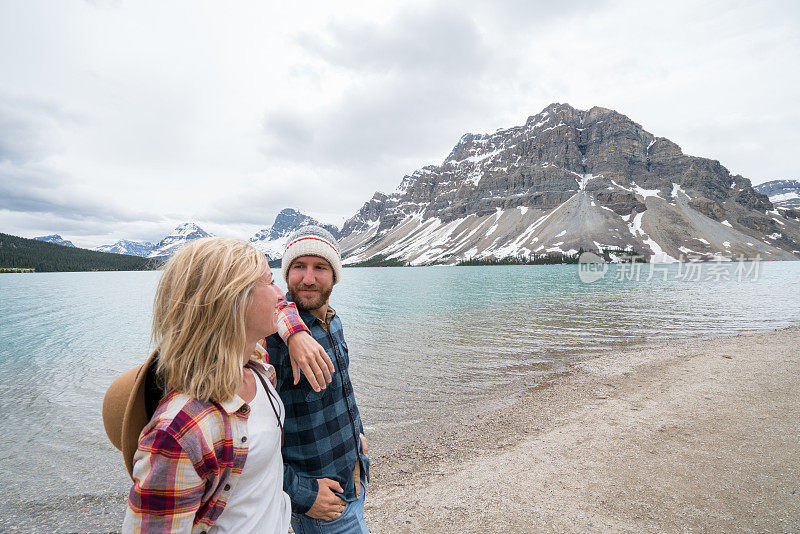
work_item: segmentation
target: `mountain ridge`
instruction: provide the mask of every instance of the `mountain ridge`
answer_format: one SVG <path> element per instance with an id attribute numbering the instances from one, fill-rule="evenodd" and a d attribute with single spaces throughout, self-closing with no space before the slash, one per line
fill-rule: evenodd
<path id="1" fill-rule="evenodd" d="M 630 250 L 652 261 L 670 261 L 684 257 L 704 259 L 763 256 L 767 259 L 797 259 L 800 249 L 800 227 L 777 212 L 767 197 L 753 189 L 748 179 L 732 174 L 718 161 L 684 154 L 676 143 L 645 131 L 642 126 L 616 111 L 596 106 L 584 111 L 555 102 L 521 124 L 486 134 L 464 134 L 440 165 L 428 165 L 404 177 L 394 193 L 376 193 L 342 226 L 341 241 L 346 264 L 361 262 L 377 256 L 418 265 L 433 263 L 455 264 L 462 260 L 521 255 L 574 254 L 580 249 L 598 251 L 610 249 Z"/>
<path id="2" fill-rule="evenodd" d="M 93 248 L 92 250 L 102 252 L 122 254 L 143 257 L 148 257 L 154 248 L 155 246 L 153 243 L 145 241 L 146 242 L 130 240 L 118 240 L 117 242 L 111 245 L 103 245 Z"/>
<path id="3" fill-rule="evenodd" d="M 518 125 L 488 133 L 467 133 L 461 136 L 439 165 L 427 165 L 403 177 L 394 192 L 376 192 L 339 230 L 289 207 L 279 211 L 272 226 L 258 231 L 248 240 L 274 262 L 281 257 L 288 234 L 307 223 L 323 226 L 340 239 L 344 264 L 371 262 L 420 265 L 513 257 L 532 258 L 546 254 L 575 255 L 580 249 L 595 252 L 623 251 L 653 261 L 732 259 L 736 258 L 797 259 L 800 255 L 800 207 L 794 207 L 795 193 L 800 201 L 798 181 L 778 180 L 754 186 L 743 176 L 730 173 L 718 160 L 686 155 L 676 143 L 648 132 L 641 125 L 615 110 L 596 106 L 585 111 L 555 102 Z M 193 223 L 183 223 L 145 253 L 148 243 L 123 241 L 97 248 L 134 253 L 164 260 L 189 241 L 211 235 Z M 624 260 L 623 255 L 610 255 L 612 260 Z"/>
<path id="4" fill-rule="evenodd" d="M 52 235 L 34 237 L 33 239 L 39 241 L 46 242 L 62 246 L 77 248 L 71 241 L 63 239 L 60 234 L 50 234 Z"/>
<path id="5" fill-rule="evenodd" d="M 304 214 L 293 208 L 285 208 L 277 214 L 272 226 L 258 231 L 248 241 L 259 250 L 265 253 L 271 262 L 282 258 L 288 236 L 297 229 L 309 225 L 320 226 L 331 232 L 336 237 L 339 233 L 339 229 L 332 225 L 321 223 L 312 217 Z"/>
<path id="6" fill-rule="evenodd" d="M 800 181 L 796 180 L 772 180 L 754 186 L 754 189 L 760 193 L 767 195 L 772 203 L 778 208 L 800 208 Z"/>
<path id="7" fill-rule="evenodd" d="M 86 250 L 108 253 L 129 255 L 155 259 L 167 259 L 173 255 L 190 241 L 201 238 L 214 236 L 195 223 L 186 222 L 179 225 L 156 244 L 145 241 L 138 241 L 122 239 L 113 244 L 103 245 Z M 310 216 L 304 214 L 294 208 L 285 208 L 277 214 L 274 222 L 271 227 L 260 230 L 249 238 L 249 242 L 266 254 L 271 261 L 280 259 L 284 250 L 286 238 L 295 230 L 305 225 L 318 225 L 328 230 L 336 237 L 339 233 L 339 229 L 333 225 L 322 223 Z M 60 245 L 74 247 L 71 242 L 63 240 L 60 235 L 54 234 L 50 236 L 43 236 L 34 239 L 44 241 L 53 242 Z"/>
<path id="8" fill-rule="evenodd" d="M 188 222 L 179 225 L 174 230 L 155 245 L 148 255 L 149 258 L 158 259 L 166 259 L 173 255 L 190 241 L 207 237 L 212 237 L 213 235 L 207 232 L 194 223 Z"/>

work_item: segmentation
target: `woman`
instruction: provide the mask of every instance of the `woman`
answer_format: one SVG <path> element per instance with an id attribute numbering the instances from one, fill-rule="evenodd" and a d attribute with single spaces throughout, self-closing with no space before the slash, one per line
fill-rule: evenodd
<path id="1" fill-rule="evenodd" d="M 132 462 L 133 485 L 123 526 L 123 532 L 288 532 L 291 502 L 282 490 L 283 470 L 280 450 L 282 434 L 283 406 L 270 381 L 275 372 L 263 359 L 265 352 L 258 341 L 276 332 L 276 307 L 282 295 L 272 281 L 272 275 L 263 254 L 244 242 L 231 239 L 212 238 L 193 241 L 166 263 L 157 291 L 154 308 L 153 334 L 158 350 L 156 374 L 166 395 L 142 431 Z"/>

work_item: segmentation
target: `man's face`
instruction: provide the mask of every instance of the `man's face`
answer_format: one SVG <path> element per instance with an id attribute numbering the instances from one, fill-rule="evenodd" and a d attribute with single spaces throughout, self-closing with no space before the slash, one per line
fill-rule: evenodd
<path id="1" fill-rule="evenodd" d="M 287 283 L 289 294 L 299 309 L 311 311 L 317 310 L 327 303 L 333 287 L 333 269 L 325 259 L 315 256 L 300 256 L 293 261 L 288 271 L 288 278 Z"/>

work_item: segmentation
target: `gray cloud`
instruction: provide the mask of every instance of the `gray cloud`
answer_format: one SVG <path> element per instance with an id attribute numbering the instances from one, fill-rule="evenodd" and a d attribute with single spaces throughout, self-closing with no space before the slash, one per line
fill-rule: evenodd
<path id="1" fill-rule="evenodd" d="M 459 112 L 471 112 L 486 109 L 487 105 L 479 89 L 472 91 L 456 91 L 455 81 L 447 84 L 401 77 L 376 87 L 352 92 L 334 107 L 323 114 L 309 117 L 300 111 L 292 112 L 285 110 L 265 118 L 265 128 L 273 143 L 269 150 L 270 155 L 283 155 L 328 164 L 367 165 L 371 162 L 428 151 L 440 143 L 442 130 L 449 130 L 452 142 L 456 141 L 463 126 L 456 116 Z"/>
<path id="2" fill-rule="evenodd" d="M 97 8 L 118 8 L 122 6 L 122 0 L 85 0 L 86 3 L 91 6 Z"/>
<path id="3" fill-rule="evenodd" d="M 422 72 L 426 75 L 447 76 L 468 74 L 480 69 L 490 58 L 479 29 L 473 20 L 463 12 L 450 9 L 444 5 L 435 5 L 421 9 L 410 8 L 400 13 L 386 25 L 343 23 L 330 24 L 325 35 L 307 34 L 300 37 L 299 41 L 308 51 L 331 64 L 357 71 L 371 70 L 381 72 L 401 71 L 405 75 Z"/>
<path id="4" fill-rule="evenodd" d="M 796 110 L 772 110 L 756 115 L 733 113 L 709 118 L 684 125 L 685 152 L 699 156 L 717 160 L 732 173 L 740 174 L 755 184 L 770 180 L 785 178 L 790 179 L 797 179 L 797 164 L 780 156 L 796 152 L 796 135 L 774 136 L 775 131 L 789 132 L 799 131 L 800 113 Z M 721 132 L 746 132 L 746 135 L 721 135 Z"/>
<path id="5" fill-rule="evenodd" d="M 23 164 L 40 160 L 57 150 L 59 146 L 55 133 L 60 121 L 69 119 L 66 113 L 56 105 L 52 103 L 26 98 L 13 97 L 6 94 L 0 94 L 0 162 L 10 162 L 14 164 Z"/>
<path id="6" fill-rule="evenodd" d="M 17 212 L 55 216 L 70 220 L 104 220 L 112 222 L 137 218 L 142 215 L 120 210 L 116 210 L 102 203 L 72 192 L 63 186 L 71 181 L 68 176 L 45 163 L 48 158 L 59 153 L 63 146 L 58 135 L 62 124 L 73 122 L 76 118 L 56 104 L 46 101 L 0 94 L 0 209 Z"/>
<path id="7" fill-rule="evenodd" d="M 39 168 L 32 169 L 23 167 L 12 169 L 6 167 L 0 169 L 0 209 L 22 212 L 56 216 L 66 219 L 79 220 L 91 220 L 109 224 L 136 221 L 156 221 L 163 220 L 164 216 L 143 211 L 129 209 L 116 204 L 112 205 L 85 196 L 78 191 L 71 191 L 62 187 L 68 180 L 62 175 Z"/>
<path id="8" fill-rule="evenodd" d="M 294 208 L 308 214 L 323 214 L 320 219 L 325 223 L 341 224 L 341 205 L 359 205 L 365 200 L 361 192 L 345 185 L 347 181 L 340 171 L 333 169 L 324 169 L 317 175 L 302 174 L 288 169 L 282 173 L 272 173 L 253 178 L 246 189 L 237 188 L 219 194 L 194 214 L 198 220 L 211 221 L 220 225 L 249 225 L 253 227 L 252 231 L 271 226 L 277 213 L 285 208 Z M 338 212 L 337 216 L 331 216 L 331 212 Z"/>
<path id="9" fill-rule="evenodd" d="M 493 2 L 486 2 L 479 0 L 451 0 L 446 4 L 452 9 L 457 9 L 470 12 L 475 18 L 481 20 L 505 37 L 524 35 L 534 32 L 538 33 L 561 29 L 555 24 L 571 17 L 581 18 L 588 18 L 607 6 L 609 2 L 605 0 L 564 0 L 557 2 L 546 0 L 497 0 Z"/>
<path id="10" fill-rule="evenodd" d="M 361 80 L 329 107 L 313 111 L 301 108 L 268 110 L 264 119 L 268 157 L 308 161 L 328 172 L 347 168 L 337 193 L 352 187 L 362 191 L 360 203 L 364 201 L 362 182 L 372 182 L 375 189 L 391 189 L 399 183 L 403 174 L 429 163 L 441 161 L 469 123 L 464 117 L 486 114 L 497 105 L 486 91 L 486 83 L 497 63 L 497 57 L 486 44 L 478 27 L 472 19 L 443 5 L 422 9 L 407 9 L 385 24 L 329 24 L 326 33 L 300 36 L 299 41 L 315 62 L 324 61 L 327 66 L 344 70 Z"/>
<path id="11" fill-rule="evenodd" d="M 357 82 L 335 103 L 323 109 L 284 108 L 268 110 L 263 121 L 267 142 L 265 152 L 272 158 L 301 159 L 317 166 L 348 168 L 350 176 L 344 178 L 346 185 L 368 180 L 375 183 L 375 189 L 391 189 L 399 183 L 403 175 L 427 164 L 440 162 L 462 135 L 477 125 L 510 126 L 496 121 L 506 119 L 504 94 L 529 91 L 529 100 L 544 92 L 540 80 L 520 85 L 513 74 L 519 67 L 519 52 L 498 29 L 513 22 L 525 28 L 517 38 L 545 27 L 549 21 L 593 13 L 602 2 L 575 1 L 555 7 L 551 2 L 530 2 L 507 0 L 488 5 L 481 2 L 442 2 L 421 7 L 406 7 L 385 23 L 334 22 L 327 25 L 326 31 L 302 34 L 297 41 L 309 56 L 309 71 L 317 71 L 319 62 L 347 73 Z M 538 102 L 536 109 L 527 109 L 512 121 L 522 122 L 527 115 L 537 112 L 544 102 Z M 493 40 L 487 38 L 487 26 L 495 36 Z"/>
<path id="12" fill-rule="evenodd" d="M 294 110 L 279 109 L 268 113 L 263 120 L 263 126 L 266 133 L 274 135 L 276 143 L 276 150 L 285 147 L 294 147 L 300 150 L 305 150 L 313 144 L 314 140 L 314 135 L 313 126 L 310 119 L 302 116 L 301 112 Z"/>
<path id="13" fill-rule="evenodd" d="M 63 126 L 77 123 L 81 119 L 55 103 L 33 98 L 0 94 L 0 209 L 32 222 L 33 227 L 44 228 L 48 233 L 72 231 L 76 235 L 95 234 L 111 226 L 136 222 L 145 224 L 165 221 L 166 216 L 103 199 L 78 186 L 69 186 L 76 183 L 74 177 L 48 163 L 48 159 L 60 153 L 64 146 L 59 134 Z"/>
<path id="14" fill-rule="evenodd" d="M 68 218 L 57 215 L 15 211 L 5 211 L 0 208 L 0 216 L 3 220 L 3 225 L 0 232 L 31 238 L 37 236 L 57 233 L 70 240 L 78 247 L 88 248 L 103 244 L 112 244 L 121 239 L 144 240 L 154 242 L 159 240 L 172 230 L 183 219 L 176 221 L 161 221 L 157 222 L 141 221 L 118 222 L 112 225 L 108 225 L 91 218 L 85 219 Z"/>
<path id="15" fill-rule="evenodd" d="M 275 194 L 268 189 L 258 191 L 235 193 L 217 199 L 198 213 L 198 218 L 224 225 L 231 224 L 248 224 L 266 228 L 271 226 L 278 212 L 287 207 L 292 207 L 307 212 L 307 205 L 298 205 L 298 201 L 302 202 L 302 198 L 298 199 L 296 195 Z"/>
<path id="16" fill-rule="evenodd" d="M 663 9 L 631 1 L 457 0 L 410 3 L 320 5 L 313 11 L 287 4 L 275 18 L 275 6 L 241 3 L 226 17 L 218 17 L 214 9 L 179 1 L 163 6 L 156 21 L 148 4 L 110 0 L 48 5 L 33 3 L 0 4 L 0 67 L 0 223 L 6 228 L 33 228 L 112 241 L 117 237 L 158 239 L 180 222 L 193 219 L 217 233 L 268 226 L 283 207 L 349 217 L 376 190 L 391 191 L 407 173 L 431 163 L 440 163 L 462 134 L 487 132 L 518 124 L 554 100 L 585 108 L 597 105 L 618 109 L 657 135 L 670 137 L 689 153 L 713 158 L 756 182 L 767 177 L 797 177 L 793 143 L 797 129 L 798 73 L 791 67 L 798 54 L 798 4 L 792 1 L 709 5 L 680 2 Z M 147 27 L 147 39 L 130 47 Z M 17 42 L 30 43 L 17 53 Z"/>

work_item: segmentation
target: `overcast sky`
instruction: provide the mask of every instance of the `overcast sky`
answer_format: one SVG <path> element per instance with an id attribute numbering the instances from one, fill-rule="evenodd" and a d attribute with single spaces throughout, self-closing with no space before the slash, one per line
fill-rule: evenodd
<path id="1" fill-rule="evenodd" d="M 800 179 L 800 2 L 662 2 L 653 8 L 640 1 L 541 1 L 263 2 L 22 0 L 0 2 L 0 232 L 29 237 L 56 232 L 85 248 L 126 238 L 157 241 L 181 222 L 191 221 L 216 234 L 247 238 L 260 228 L 269 227 L 280 209 L 290 206 L 339 226 L 377 191 L 392 192 L 404 176 L 425 165 L 440 163 L 464 132 L 483 133 L 520 124 L 552 102 L 565 102 L 584 110 L 598 104 L 622 112 L 654 134 L 676 141 L 685 153 L 712 158 L 756 183 L 779 178 Z"/>

